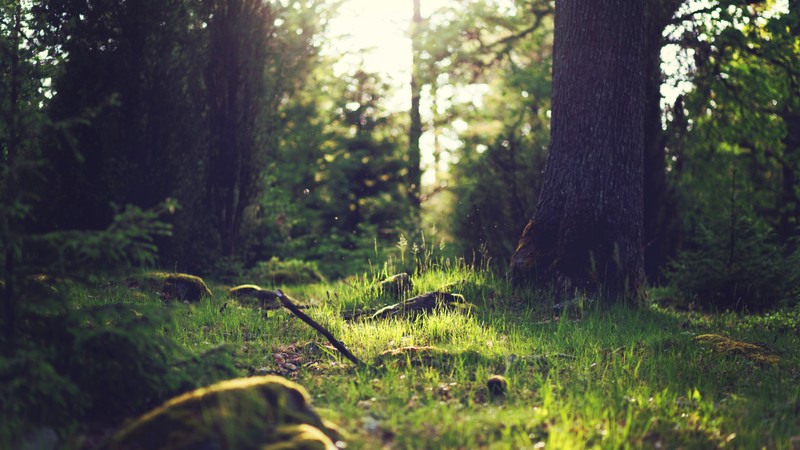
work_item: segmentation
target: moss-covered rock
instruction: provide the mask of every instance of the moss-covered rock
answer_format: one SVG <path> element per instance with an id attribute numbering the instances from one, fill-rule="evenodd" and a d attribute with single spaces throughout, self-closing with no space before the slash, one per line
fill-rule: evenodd
<path id="1" fill-rule="evenodd" d="M 135 420 L 116 434 L 106 446 L 106 450 L 142 450 L 223 449 L 253 449 L 286 450 L 308 449 L 335 450 L 334 442 L 340 439 L 337 431 L 323 422 L 310 405 L 307 393 L 300 385 L 276 376 L 266 376 L 230 380 L 192 391 L 168 401 L 161 406 Z"/>
<path id="2" fill-rule="evenodd" d="M 715 351 L 727 355 L 733 355 L 740 356 L 752 361 L 763 364 L 777 364 L 781 359 L 764 346 L 741 341 L 737 341 L 725 336 L 717 334 L 703 334 L 695 337 L 694 340 L 701 343 L 710 344 Z"/>
<path id="3" fill-rule="evenodd" d="M 498 375 L 492 375 L 487 381 L 486 385 L 488 394 L 492 398 L 504 397 L 506 395 L 508 388 L 508 383 L 504 376 Z"/>
<path id="4" fill-rule="evenodd" d="M 378 286 L 381 294 L 400 300 L 404 298 L 406 295 L 410 294 L 413 288 L 413 283 L 410 277 L 407 273 L 400 273 L 391 276 L 378 283 Z"/>
<path id="5" fill-rule="evenodd" d="M 252 284 L 245 284 L 231 288 L 228 292 L 228 297 L 243 301 L 254 301 L 258 307 L 265 309 L 276 309 L 280 308 L 277 296 L 275 292 L 261 288 L 262 287 Z"/>
<path id="6" fill-rule="evenodd" d="M 169 299 L 184 300 L 192 302 L 198 302 L 204 296 L 212 297 L 213 294 L 201 277 L 182 273 L 154 272 L 147 272 L 128 280 L 128 285 L 135 288 L 142 288 L 150 290 L 158 290 L 164 299 Z"/>
<path id="7" fill-rule="evenodd" d="M 322 450 L 337 449 L 336 445 L 332 446 L 330 438 L 324 434 L 321 430 L 313 426 L 305 424 L 297 425 L 284 425 L 276 428 L 276 433 L 277 437 L 276 442 L 262 446 L 260 450 Z"/>
<path id="8" fill-rule="evenodd" d="M 393 317 L 411 316 L 423 313 L 429 313 L 437 309 L 468 309 L 475 306 L 466 301 L 462 295 L 443 292 L 429 292 L 418 296 L 404 300 L 398 303 L 381 308 L 372 315 L 369 319 L 385 319 Z"/>

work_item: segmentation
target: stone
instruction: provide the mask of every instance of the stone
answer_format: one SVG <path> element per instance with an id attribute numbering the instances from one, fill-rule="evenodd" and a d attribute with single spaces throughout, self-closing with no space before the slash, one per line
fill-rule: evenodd
<path id="1" fill-rule="evenodd" d="M 378 283 L 381 294 L 400 300 L 413 290 L 413 283 L 410 277 L 407 273 L 400 273 L 389 277 Z"/>
<path id="2" fill-rule="evenodd" d="M 340 435 L 334 427 L 324 422 L 310 406 L 308 394 L 302 386 L 278 376 L 260 376 L 223 381 L 207 387 L 195 390 L 174 398 L 130 423 L 113 436 L 105 448 L 111 450 L 184 450 L 206 448 L 293 450 L 307 449 L 336 450 Z"/>
<path id="3" fill-rule="evenodd" d="M 272 291 L 264 289 L 257 285 L 251 284 L 244 284 L 231 288 L 228 292 L 229 297 L 241 300 L 248 299 L 252 299 L 257 300 L 258 306 L 264 309 L 278 309 L 281 307 L 276 294 Z"/>
<path id="4" fill-rule="evenodd" d="M 132 278 L 128 280 L 128 287 L 150 290 L 159 290 L 162 297 L 167 300 L 177 300 L 193 302 L 199 302 L 203 296 L 213 297 L 213 294 L 206 284 L 203 279 L 197 276 L 183 273 L 153 272 L 148 272 Z"/>
<path id="5" fill-rule="evenodd" d="M 508 383 L 504 376 L 498 375 L 492 375 L 487 381 L 486 386 L 490 397 L 493 398 L 503 397 L 507 394 Z"/>

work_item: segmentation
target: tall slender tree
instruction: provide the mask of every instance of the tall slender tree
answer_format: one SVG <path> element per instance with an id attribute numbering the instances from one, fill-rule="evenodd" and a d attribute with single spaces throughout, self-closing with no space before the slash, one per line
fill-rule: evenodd
<path id="1" fill-rule="evenodd" d="M 265 165 L 266 147 L 262 131 L 270 93 L 265 68 L 268 64 L 271 49 L 268 39 L 273 33 L 274 19 L 271 6 L 258 0 L 212 1 L 209 43 L 209 64 L 206 77 L 208 87 L 209 121 L 212 142 L 209 156 L 208 205 L 214 226 L 219 235 L 223 255 L 231 257 L 237 253 L 246 208 L 253 203 L 259 190 L 261 168 Z"/>
<path id="2" fill-rule="evenodd" d="M 421 159 L 420 140 L 423 130 L 420 107 L 422 86 L 421 81 L 421 71 L 422 31 L 423 19 L 421 15 L 421 5 L 420 0 L 413 0 L 413 8 L 410 33 L 412 47 L 412 71 L 410 87 L 411 91 L 411 102 L 409 136 L 408 167 L 408 190 L 415 218 L 414 222 L 419 224 L 419 212 L 421 204 Z"/>
<path id="3" fill-rule="evenodd" d="M 642 291 L 644 282 L 643 259 L 643 125 L 645 74 L 643 60 L 645 48 L 644 26 L 645 6 L 643 2 L 628 0 L 600 0 L 592 2 L 573 0 L 557 0 L 555 18 L 551 143 L 542 189 L 535 214 L 524 230 L 512 260 L 512 277 L 517 284 L 530 282 L 552 284 L 564 295 L 572 295 L 577 291 L 603 293 L 610 297 L 636 298 Z"/>

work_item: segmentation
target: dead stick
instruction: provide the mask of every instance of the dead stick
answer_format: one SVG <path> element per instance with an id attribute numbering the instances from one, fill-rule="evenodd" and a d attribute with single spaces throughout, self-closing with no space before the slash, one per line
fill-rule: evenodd
<path id="1" fill-rule="evenodd" d="M 357 366 L 367 366 L 355 356 L 339 341 L 326 329 L 300 310 L 279 288 L 275 292 L 280 302 L 296 316 L 309 325 L 326 338 L 336 349 Z"/>

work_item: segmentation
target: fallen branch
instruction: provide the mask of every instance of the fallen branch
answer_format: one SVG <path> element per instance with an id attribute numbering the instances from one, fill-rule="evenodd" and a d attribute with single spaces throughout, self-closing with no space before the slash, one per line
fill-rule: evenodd
<path id="1" fill-rule="evenodd" d="M 367 365 L 361 361 L 348 350 L 343 343 L 339 341 L 326 329 L 300 310 L 298 306 L 293 303 L 280 289 L 276 289 L 275 293 L 278 299 L 284 307 L 291 311 L 295 315 L 325 337 L 336 349 L 357 366 L 362 367 Z"/>

